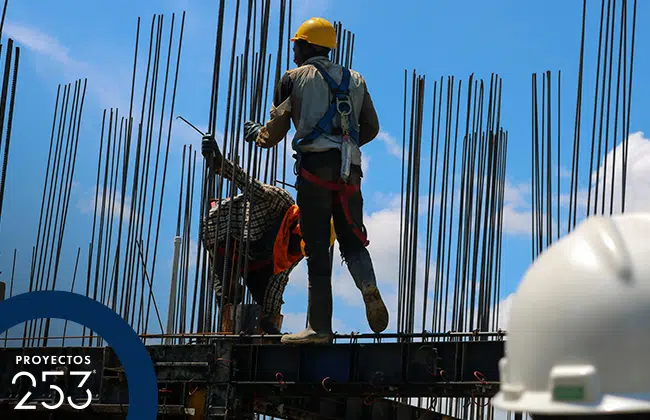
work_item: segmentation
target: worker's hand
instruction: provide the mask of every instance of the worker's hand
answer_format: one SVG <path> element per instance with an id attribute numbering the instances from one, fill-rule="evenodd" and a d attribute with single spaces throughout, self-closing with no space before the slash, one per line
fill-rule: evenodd
<path id="1" fill-rule="evenodd" d="M 212 134 L 207 134 L 203 137 L 202 144 L 202 154 L 207 161 L 208 165 L 214 170 L 218 169 L 221 165 L 222 161 L 222 155 L 219 149 L 217 142 Z"/>
<path id="2" fill-rule="evenodd" d="M 250 142 L 255 142 L 255 141 L 262 126 L 261 124 L 251 121 L 247 121 L 244 125 L 244 137 L 245 141 Z"/>

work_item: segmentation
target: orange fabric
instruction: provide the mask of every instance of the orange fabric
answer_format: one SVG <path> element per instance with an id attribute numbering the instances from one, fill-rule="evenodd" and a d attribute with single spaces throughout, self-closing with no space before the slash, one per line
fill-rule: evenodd
<path id="1" fill-rule="evenodd" d="M 277 274 L 288 269 L 296 262 L 303 258 L 303 254 L 299 252 L 295 254 L 289 253 L 289 241 L 292 233 L 300 234 L 300 230 L 298 222 L 300 217 L 299 207 L 294 203 L 286 212 L 275 240 L 273 252 L 274 266 L 274 274 Z"/>

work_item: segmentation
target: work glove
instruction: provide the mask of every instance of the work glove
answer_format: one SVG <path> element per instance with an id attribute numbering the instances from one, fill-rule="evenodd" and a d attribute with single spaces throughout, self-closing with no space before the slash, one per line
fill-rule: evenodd
<path id="1" fill-rule="evenodd" d="M 244 125 L 244 137 L 245 141 L 250 142 L 255 142 L 260 130 L 263 126 L 261 124 L 251 121 L 247 121 Z"/>
<path id="2" fill-rule="evenodd" d="M 208 165 L 214 170 L 218 169 L 221 165 L 222 161 L 222 155 L 219 149 L 217 142 L 212 134 L 207 134 L 203 136 L 201 150 L 203 156 L 207 161 Z"/>

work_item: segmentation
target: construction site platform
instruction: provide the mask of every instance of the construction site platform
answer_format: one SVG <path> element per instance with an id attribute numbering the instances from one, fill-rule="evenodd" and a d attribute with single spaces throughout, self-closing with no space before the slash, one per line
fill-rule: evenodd
<path id="1" fill-rule="evenodd" d="M 186 418 L 244 418 L 255 413 L 290 419 L 323 418 L 333 419 L 362 418 L 418 418 L 426 410 L 405 404 L 407 398 L 463 398 L 470 403 L 483 404 L 499 390 L 498 360 L 504 355 L 503 333 L 446 333 L 442 334 L 357 334 L 336 336 L 335 344 L 290 346 L 280 344 L 279 336 L 205 335 L 147 336 L 147 340 L 184 340 L 184 344 L 147 344 L 157 376 L 159 389 L 159 412 L 167 417 L 182 416 Z M 71 381 L 68 374 L 59 381 L 65 393 L 80 404 L 86 401 L 86 388 L 93 394 L 92 404 L 83 411 L 92 418 L 124 418 L 128 405 L 128 386 L 123 368 L 111 347 L 9 347 L 0 349 L 0 363 L 4 368 L 0 374 L 2 383 L 11 383 L 15 373 L 27 370 L 39 379 L 42 371 L 57 369 L 52 365 L 16 364 L 17 356 L 80 356 L 90 358 L 91 365 L 82 368 L 95 372 L 82 388 L 77 388 L 76 378 Z M 0 417 L 9 418 L 17 413 L 13 408 L 27 391 L 32 392 L 31 403 L 52 400 L 52 391 L 47 383 L 40 383 L 33 389 L 27 377 L 21 377 L 13 387 L 0 390 Z M 43 419 L 52 413 L 42 409 Z M 80 412 L 70 412 L 69 418 L 74 418 Z M 39 409 L 30 413 L 38 418 Z"/>

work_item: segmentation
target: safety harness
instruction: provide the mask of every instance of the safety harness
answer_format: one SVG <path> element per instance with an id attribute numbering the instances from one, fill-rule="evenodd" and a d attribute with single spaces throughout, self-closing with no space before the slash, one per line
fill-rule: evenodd
<path id="1" fill-rule="evenodd" d="M 360 240 L 364 246 L 368 246 L 369 242 L 365 229 L 359 227 L 353 220 L 349 210 L 349 197 L 360 190 L 360 184 L 352 185 L 340 180 L 337 182 L 332 182 L 324 180 L 309 172 L 303 168 L 301 168 L 299 174 L 307 181 L 335 192 L 334 197 L 334 205 L 340 205 L 344 213 L 346 220 L 354 233 Z"/>
<path id="2" fill-rule="evenodd" d="M 352 110 L 349 94 L 349 85 L 351 76 L 349 69 L 342 67 L 342 79 L 340 84 L 337 84 L 331 76 L 327 73 L 323 67 L 316 63 L 311 63 L 321 75 L 328 85 L 334 97 L 327 111 L 315 126 L 311 133 L 300 139 L 294 139 L 293 144 L 294 150 L 298 151 L 297 143 L 311 142 L 323 134 L 332 134 L 332 123 L 337 113 L 341 116 L 341 122 L 342 136 L 345 143 L 351 140 L 356 144 L 359 145 L 359 134 L 349 123 L 349 116 Z"/>
<path id="3" fill-rule="evenodd" d="M 338 85 L 329 74 L 318 63 L 310 63 L 316 68 L 328 85 L 334 97 L 326 113 L 319 121 L 311 133 L 301 139 L 294 139 L 292 146 L 296 152 L 296 173 L 309 182 L 335 192 L 334 197 L 334 205 L 340 204 L 348 223 L 351 227 L 353 232 L 366 247 L 369 243 L 365 230 L 357 225 L 352 218 L 349 209 L 349 197 L 360 190 L 360 185 L 351 185 L 346 182 L 349 174 L 349 149 L 351 140 L 357 147 L 359 143 L 359 134 L 350 124 L 349 116 L 352 110 L 349 94 L 350 72 L 347 68 L 342 67 L 342 81 Z M 340 114 L 342 135 L 342 156 L 345 161 L 340 164 L 344 168 L 341 178 L 336 182 L 325 181 L 300 166 L 300 152 L 297 144 L 312 141 L 324 134 L 332 134 L 332 123 L 336 115 Z"/>

